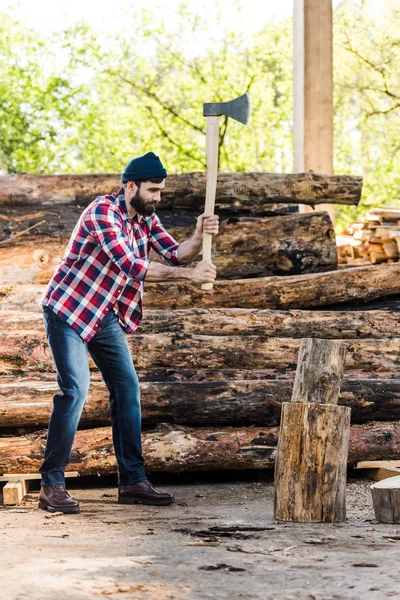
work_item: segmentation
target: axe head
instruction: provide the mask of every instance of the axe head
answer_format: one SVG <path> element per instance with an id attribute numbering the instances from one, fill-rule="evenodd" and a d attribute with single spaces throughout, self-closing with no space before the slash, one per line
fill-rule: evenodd
<path id="1" fill-rule="evenodd" d="M 228 116 L 244 124 L 248 123 L 250 112 L 250 103 L 248 94 L 247 93 L 231 101 L 215 103 L 204 103 L 203 108 L 203 116 L 207 117 L 210 116 L 222 116 L 220 115 Z"/>

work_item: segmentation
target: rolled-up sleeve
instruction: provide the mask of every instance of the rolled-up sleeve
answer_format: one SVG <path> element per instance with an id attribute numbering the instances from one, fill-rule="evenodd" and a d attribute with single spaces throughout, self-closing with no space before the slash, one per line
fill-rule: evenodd
<path id="1" fill-rule="evenodd" d="M 129 243 L 129 239 L 123 231 L 123 221 L 116 208 L 110 203 L 104 202 L 96 205 L 86 214 L 83 224 L 86 230 L 101 247 L 105 253 L 127 276 L 135 280 L 144 280 L 150 263 L 150 261 L 136 255 Z"/>
<path id="2" fill-rule="evenodd" d="M 166 231 L 159 218 L 155 213 L 152 217 L 152 223 L 150 235 L 150 243 L 152 248 L 161 256 L 170 263 L 177 266 L 183 264 L 178 258 L 177 249 L 178 251 L 179 243 Z"/>

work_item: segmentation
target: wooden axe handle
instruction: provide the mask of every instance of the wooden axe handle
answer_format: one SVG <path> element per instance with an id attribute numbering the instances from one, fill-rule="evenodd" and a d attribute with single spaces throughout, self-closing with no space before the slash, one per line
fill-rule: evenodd
<path id="1" fill-rule="evenodd" d="M 205 203 L 205 215 L 211 217 L 214 213 L 216 192 L 218 165 L 219 137 L 219 116 L 208 116 L 206 126 L 206 146 L 207 168 L 206 198 Z M 211 261 L 212 238 L 211 234 L 203 233 L 203 243 L 202 258 Z M 202 290 L 209 290 L 213 288 L 213 283 L 204 283 L 200 285 Z"/>

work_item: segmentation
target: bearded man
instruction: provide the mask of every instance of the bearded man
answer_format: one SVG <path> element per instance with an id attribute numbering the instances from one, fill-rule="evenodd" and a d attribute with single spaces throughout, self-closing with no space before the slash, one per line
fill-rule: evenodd
<path id="1" fill-rule="evenodd" d="M 141 442 L 141 421 L 139 385 L 126 335 L 132 333 L 139 327 L 142 317 L 143 281 L 156 282 L 186 279 L 196 283 L 213 282 L 216 277 L 216 268 L 210 261 L 202 260 L 195 266 L 188 266 L 201 252 L 203 232 L 214 235 L 218 233 L 218 216 L 199 215 L 193 237 L 180 244 L 165 230 L 155 212 L 168 174 L 155 153 L 150 152 L 130 161 L 121 176 L 123 187 L 116 193 L 98 197 L 84 210 L 74 229 L 63 257 L 48 285 L 41 301 L 47 338 L 57 372 L 59 391 L 54 395 L 44 459 L 40 469 L 41 479 L 39 507 L 50 512 L 79 513 L 79 502 L 71 497 L 66 490 L 64 472 L 70 459 L 72 445 L 89 389 L 90 375 L 88 361 L 89 353 L 99 370 L 109 391 L 113 441 L 118 467 L 118 503 L 168 505 L 175 501 L 171 493 L 156 490 L 146 478 Z M 149 260 L 148 254 L 152 247 L 168 264 L 161 264 Z"/>

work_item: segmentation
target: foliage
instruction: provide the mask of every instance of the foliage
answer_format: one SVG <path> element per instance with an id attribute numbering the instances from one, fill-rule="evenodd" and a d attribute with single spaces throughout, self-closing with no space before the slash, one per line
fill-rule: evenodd
<path id="1" fill-rule="evenodd" d="M 358 6 L 351 2 L 343 2 L 338 8 L 335 15 L 335 103 L 335 171 L 341 173 L 356 173 L 364 175 L 363 197 L 360 206 L 356 208 L 344 207 L 337 210 L 339 226 L 343 227 L 348 223 L 358 219 L 371 207 L 386 204 L 400 207 L 400 80 L 398 76 L 398 66 L 400 62 L 400 10 L 393 7 L 377 15 L 370 12 L 368 2 Z"/>
<path id="2" fill-rule="evenodd" d="M 166 23 L 157 21 L 154 15 L 145 11 L 134 14 L 126 29 L 136 32 L 134 40 L 121 33 L 114 37 L 112 47 L 106 43 L 91 46 L 86 57 L 87 65 L 97 64 L 95 79 L 101 97 L 111 91 L 109 110 L 110 119 L 108 131 L 111 138 L 103 140 L 103 148 L 117 146 L 120 165 L 136 154 L 152 150 L 162 155 L 170 172 L 205 170 L 205 119 L 202 114 L 204 102 L 230 100 L 248 91 L 252 102 L 251 122 L 247 128 L 231 119 L 221 118 L 220 135 L 220 169 L 226 171 L 256 170 L 285 171 L 291 169 L 291 116 L 292 112 L 291 49 L 287 42 L 290 35 L 290 24 L 268 25 L 250 41 L 245 35 L 229 32 L 221 39 L 211 40 L 208 46 L 202 45 L 209 22 L 181 7 L 179 24 L 174 31 L 169 31 Z M 197 52 L 191 52 L 187 42 L 188 36 L 198 47 Z M 93 153 L 85 154 L 86 148 L 82 147 L 85 161 L 91 161 Z"/>
<path id="3" fill-rule="evenodd" d="M 76 110 L 76 92 L 67 71 L 59 75 L 49 60 L 49 49 L 43 41 L 39 39 L 36 33 L 23 28 L 6 15 L 2 15 L 0 22 L 0 61 L 2 76 L 0 83 L 0 167 L 10 173 L 25 171 L 36 172 L 51 172 L 55 166 L 62 168 L 65 152 L 59 132 L 61 122 L 67 124 L 73 120 Z"/>

